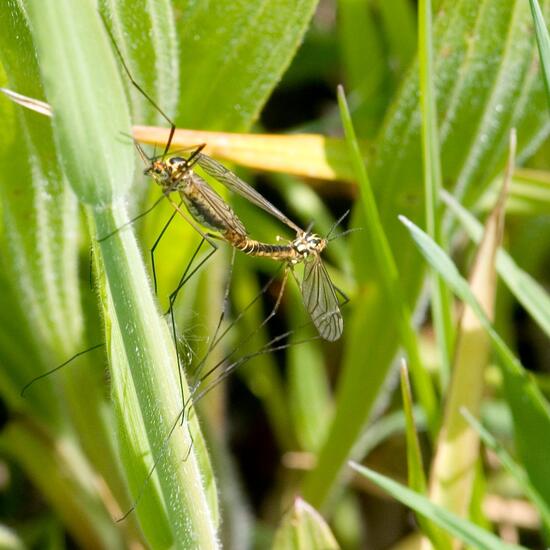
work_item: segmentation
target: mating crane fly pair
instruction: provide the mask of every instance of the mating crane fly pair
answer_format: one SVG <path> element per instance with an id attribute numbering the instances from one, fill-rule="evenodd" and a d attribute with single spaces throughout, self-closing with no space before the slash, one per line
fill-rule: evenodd
<path id="1" fill-rule="evenodd" d="M 336 290 L 321 259 L 321 254 L 327 245 L 329 236 L 323 238 L 298 226 L 254 189 L 221 164 L 201 152 L 206 144 L 199 145 L 187 158 L 168 155 L 176 127 L 173 122 L 134 79 L 107 25 L 105 25 L 121 63 L 131 83 L 170 125 L 169 137 L 161 156 L 149 158 L 136 142 L 139 153 L 148 164 L 144 172 L 158 184 L 175 209 L 208 241 L 207 237 L 168 196 L 173 192 L 178 192 L 194 220 L 217 234 L 209 236 L 221 238 L 238 250 L 248 255 L 268 258 L 286 263 L 285 280 L 289 270 L 294 275 L 293 266 L 304 264 L 301 292 L 304 304 L 321 337 L 329 341 L 337 340 L 343 332 L 343 322 Z M 295 239 L 285 244 L 269 244 L 252 239 L 242 222 L 233 210 L 193 169 L 196 163 L 206 173 L 228 188 L 267 212 L 296 232 Z"/>

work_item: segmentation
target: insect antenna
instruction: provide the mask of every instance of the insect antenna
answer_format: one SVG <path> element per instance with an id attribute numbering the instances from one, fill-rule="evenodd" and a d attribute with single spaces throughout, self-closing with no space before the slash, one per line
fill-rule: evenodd
<path id="1" fill-rule="evenodd" d="M 166 155 L 170 147 L 176 127 L 176 125 L 134 78 L 118 46 L 106 19 L 104 15 L 100 11 L 100 15 L 107 33 L 116 52 L 122 66 L 132 84 L 142 95 L 158 112 L 168 123 L 170 126 L 170 131 L 168 140 L 166 143 L 163 155 L 164 157 Z"/>
<path id="2" fill-rule="evenodd" d="M 330 237 L 335 230 L 343 221 L 348 215 L 349 215 L 350 211 L 349 209 L 343 213 L 334 223 L 329 230 L 325 238 L 329 241 L 334 240 Z M 352 231 L 348 230 L 338 236 L 342 236 L 345 234 Z"/>

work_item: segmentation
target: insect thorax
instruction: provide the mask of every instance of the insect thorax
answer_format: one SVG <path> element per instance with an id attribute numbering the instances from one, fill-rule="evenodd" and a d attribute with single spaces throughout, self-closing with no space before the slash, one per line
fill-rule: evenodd
<path id="1" fill-rule="evenodd" d="M 305 259 L 312 254 L 320 254 L 326 246 L 327 242 L 326 240 L 318 235 L 307 232 L 297 235 L 296 239 L 292 243 L 292 245 L 298 254 L 304 259 Z"/>
<path id="2" fill-rule="evenodd" d="M 150 166 L 145 170 L 145 174 L 151 176 L 156 183 L 162 187 L 165 193 L 175 191 L 183 184 L 185 184 L 190 172 L 187 160 L 181 157 L 171 157 L 166 160 L 162 159 L 157 159 L 152 161 Z"/>

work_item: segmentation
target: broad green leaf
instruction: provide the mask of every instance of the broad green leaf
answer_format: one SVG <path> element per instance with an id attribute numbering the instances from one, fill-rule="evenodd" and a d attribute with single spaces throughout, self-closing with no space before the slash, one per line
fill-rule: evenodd
<path id="1" fill-rule="evenodd" d="M 239 131 L 246 130 L 257 117 L 271 91 L 282 75 L 302 40 L 310 19 L 317 4 L 317 0 L 252 0 L 238 0 L 234 2 L 175 2 L 180 18 L 178 27 L 182 56 L 178 126 L 189 128 Z"/>
<path id="2" fill-rule="evenodd" d="M 377 0 L 378 7 L 388 41 L 389 52 L 393 70 L 399 69 L 401 75 L 405 71 L 409 63 L 414 57 L 417 45 L 416 28 L 416 19 L 414 10 L 410 3 L 405 0 L 395 0 L 391 4 L 382 0 Z M 394 62 L 398 67 L 393 66 Z"/>
<path id="3" fill-rule="evenodd" d="M 524 549 L 524 547 L 503 542 L 494 535 L 467 521 L 460 518 L 443 508 L 432 503 L 425 497 L 390 479 L 356 463 L 350 462 L 350 466 L 356 471 L 380 487 L 401 502 L 433 522 L 464 543 L 480 550 L 515 550 Z"/>

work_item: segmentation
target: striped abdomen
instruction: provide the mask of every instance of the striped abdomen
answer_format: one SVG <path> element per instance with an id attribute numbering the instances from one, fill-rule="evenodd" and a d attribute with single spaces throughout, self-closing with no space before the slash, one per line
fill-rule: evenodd
<path id="1" fill-rule="evenodd" d="M 278 261 L 288 261 L 294 263 L 302 260 L 302 256 L 297 251 L 291 244 L 282 245 L 265 243 L 252 239 L 245 235 L 241 235 L 231 231 L 222 232 L 224 239 L 237 249 L 246 254 L 252 256 L 269 258 Z"/>

